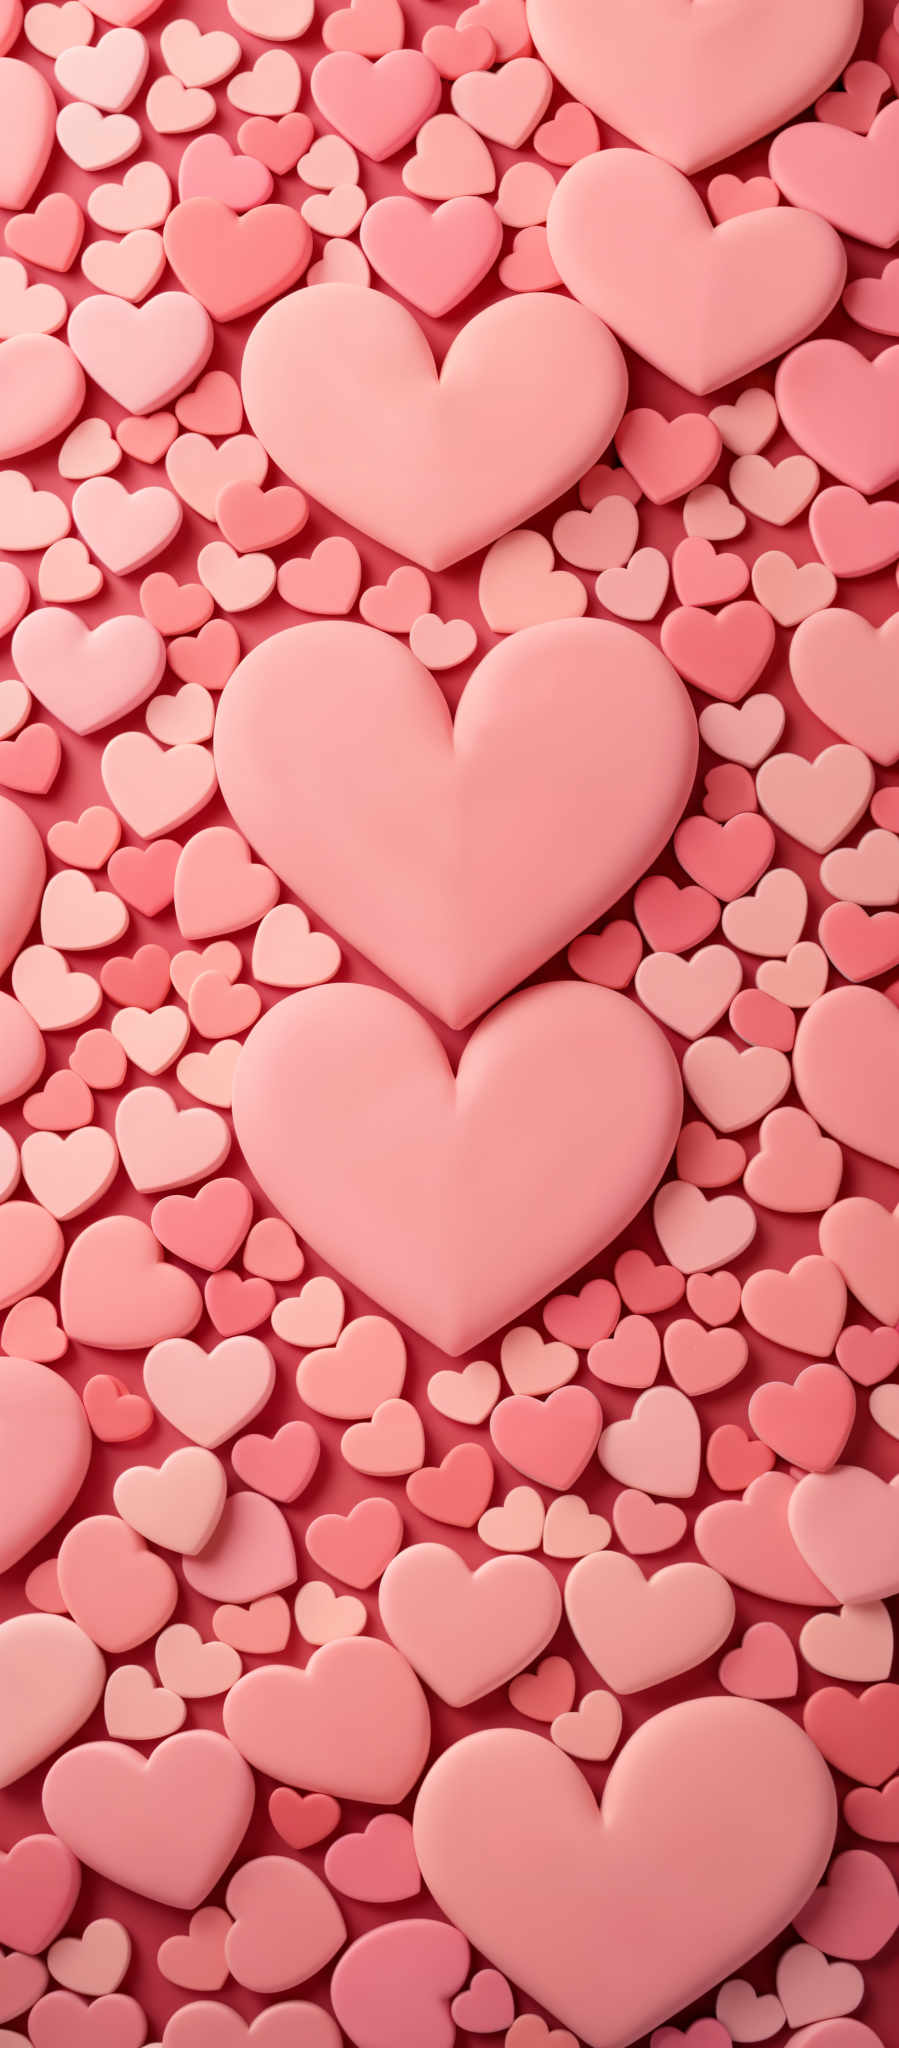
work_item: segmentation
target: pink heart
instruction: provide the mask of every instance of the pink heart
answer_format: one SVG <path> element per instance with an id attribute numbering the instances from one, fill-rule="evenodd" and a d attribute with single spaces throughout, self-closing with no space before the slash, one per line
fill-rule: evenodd
<path id="1" fill-rule="evenodd" d="M 44 1811 L 53 1830 L 84 1862 L 104 1876 L 144 1897 L 189 1910 L 201 1904 L 242 1842 L 253 1808 L 255 1788 L 251 1770 L 224 1737 L 206 1729 L 177 1734 L 158 1744 L 149 1757 L 123 1743 L 104 1741 L 76 1746 L 61 1757 L 48 1773 L 43 1790 Z M 172 1842 L 180 1843 L 177 1857 L 172 1856 Z"/>
<path id="2" fill-rule="evenodd" d="M 314 1871 L 287 1857 L 267 1854 L 243 1865 L 229 1882 L 225 1903 L 234 1920 L 225 1940 L 225 1954 L 229 1970 L 238 1983 L 258 1993 L 280 1992 L 303 1982 L 323 1969 L 346 1939 L 346 1927 L 334 1897 Z"/>
<path id="3" fill-rule="evenodd" d="M 4 972 L 17 955 L 33 923 L 40 901 L 46 873 L 46 861 L 40 835 L 26 812 L 14 801 L 0 795 L 0 870 L 4 878 L 0 899 L 0 973 Z"/>
<path id="4" fill-rule="evenodd" d="M 328 1850 L 325 1859 L 325 1874 L 330 1884 L 352 1898 L 370 1902 L 392 1902 L 415 1896 L 420 1889 L 421 1879 L 413 1844 L 410 1822 L 398 1815 L 380 1814 L 368 1823 L 363 1832 L 341 1836 Z"/>
<path id="5" fill-rule="evenodd" d="M 71 1505 L 87 1473 L 92 1451 L 91 1432 L 80 1400 L 70 1385 L 55 1372 L 24 1358 L 4 1358 L 0 1383 L 0 1568 L 4 1572 L 46 1534 Z"/>
<path id="6" fill-rule="evenodd" d="M 623 12 L 616 0 L 599 0 L 586 11 L 577 0 L 528 0 L 528 24 L 540 53 L 564 88 L 645 149 L 691 172 L 729 156 L 806 107 L 838 74 L 853 50 L 861 22 L 861 0 L 799 0 L 787 18 L 776 0 L 738 0 L 722 15 L 667 0 L 651 0 Z"/>
<path id="7" fill-rule="evenodd" d="M 468 1975 L 470 1955 L 467 1939 L 456 1928 L 435 1920 L 407 1920 L 381 1925 L 354 1942 L 341 1958 L 331 1979 L 331 1997 L 338 2020 L 359 2048 L 451 2048 L 456 2036 L 449 2003 Z"/>
<path id="8" fill-rule="evenodd" d="M 418 1543 L 401 1550 L 386 1570 L 378 1593 L 381 1617 L 388 1634 L 434 1691 L 451 1706 L 466 1706 L 515 1676 L 543 1650 L 557 1630 L 562 1604 L 555 1580 L 540 1561 L 524 1556 L 498 1556 L 471 1572 L 458 1553 L 439 1543 Z"/>
<path id="9" fill-rule="evenodd" d="M 296 482 L 345 520 L 429 569 L 446 568 L 557 497 L 603 452 L 624 408 L 627 381 L 623 358 L 611 335 L 568 301 L 540 294 L 504 300 L 468 321 L 447 352 L 439 378 L 423 333 L 407 310 L 383 293 L 349 285 L 292 294 L 270 309 L 255 326 L 243 355 L 242 388 L 250 424 L 273 459 Z M 323 358 L 332 365 L 327 384 L 319 376 Z M 405 452 L 402 466 L 395 461 L 398 436 Z"/>
<path id="10" fill-rule="evenodd" d="M 842 987 L 820 998 L 803 1017 L 797 1036 L 794 1057 L 795 1083 L 804 1106 L 832 1136 L 872 1158 L 899 1167 L 899 1104 L 894 1087 L 885 1083 L 899 1061 L 899 1017 L 892 1002 L 873 989 Z M 870 1076 L 879 1073 L 885 1084 L 872 1094 Z"/>
<path id="11" fill-rule="evenodd" d="M 71 1738 L 92 1713 L 102 1693 L 106 1675 L 104 1661 L 94 1643 L 70 1620 L 59 1615 L 26 1613 L 13 1616 L 0 1627 L 0 1786 L 9 1786 Z"/>
<path id="12" fill-rule="evenodd" d="M 845 280 L 845 251 L 837 234 L 816 215 L 780 208 L 745 214 L 715 229 L 689 181 L 669 165 L 638 151 L 605 150 L 580 161 L 564 175 L 550 203 L 547 228 L 551 257 L 569 290 L 651 363 L 692 392 L 705 393 L 731 382 L 809 334 L 836 302 Z"/>
<path id="13" fill-rule="evenodd" d="M 418 998 L 457 1027 L 466 1023 L 614 901 L 655 856 L 680 814 L 695 766 L 695 726 L 684 695 L 658 652 L 626 627 L 571 619 L 516 633 L 487 656 L 468 683 L 452 727 L 442 693 L 427 670 L 398 641 L 354 624 L 307 625 L 269 639 L 244 661 L 224 692 L 216 725 L 216 763 L 228 807 L 257 849 L 296 892 Z"/>
<path id="14" fill-rule="evenodd" d="M 521 993 L 492 1013 L 470 1040 L 460 1063 L 466 1113 L 460 1122 L 445 1052 L 428 1025 L 410 1007 L 376 989 L 333 985 L 310 990 L 274 1006 L 254 1029 L 237 1064 L 233 1113 L 242 1149 L 271 1200 L 339 1271 L 454 1356 L 467 1349 L 554 1287 L 619 1232 L 653 1188 L 676 1137 L 681 1101 L 679 1076 L 670 1049 L 651 1019 L 621 996 L 586 984 L 554 983 Z M 349 1088 L 356 1108 L 351 1128 L 344 1113 Z"/>
<path id="15" fill-rule="evenodd" d="M 702 1699 L 675 1706 L 644 1723 L 612 1766 L 601 1814 L 578 1767 L 539 1737 L 502 1728 L 469 1736 L 446 1750 L 425 1779 L 414 1812 L 415 1844 L 425 1880 L 440 1907 L 490 1961 L 593 2048 L 619 2048 L 692 2001 L 754 1954 L 804 1903 L 830 1855 L 837 1805 L 830 1775 L 816 1750 L 787 1717 L 754 1702 Z M 550 1907 L 565 1887 L 566 1911 L 561 1923 Z M 739 1853 L 757 1842 L 757 1859 Z"/>
<path id="16" fill-rule="evenodd" d="M 832 472 L 838 480 L 870 496 L 894 481 L 899 473 L 899 347 L 886 348 L 871 361 L 850 343 L 815 339 L 792 351 L 779 366 L 774 388 L 784 426 L 803 451 Z"/>
<path id="17" fill-rule="evenodd" d="M 140 615 L 111 618 L 92 630 L 79 615 L 60 607 L 49 607 L 31 612 L 17 628 L 13 640 L 13 657 L 24 681 L 43 706 L 78 734 L 90 733 L 136 709 L 155 689 L 165 666 L 164 646 L 158 631 Z"/>
<path id="18" fill-rule="evenodd" d="M 405 1798 L 423 1767 L 430 1743 L 430 1717 L 425 1695 L 408 1662 L 389 1644 L 367 1636 L 337 1640 L 314 1652 L 303 1670 L 286 1665 L 260 1667 L 241 1678 L 228 1694 L 223 1711 L 226 1734 L 252 1765 L 284 1783 L 379 1805 L 393 1805 Z"/>

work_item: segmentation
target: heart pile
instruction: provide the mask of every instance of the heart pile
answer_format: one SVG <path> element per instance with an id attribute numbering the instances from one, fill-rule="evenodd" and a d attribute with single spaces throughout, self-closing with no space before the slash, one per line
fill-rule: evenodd
<path id="1" fill-rule="evenodd" d="M 895 2048 L 899 1902 L 899 640 L 899 11 L 890 0 L 239 0 L 235 0 L 0 0 L 0 1315 L 0 2043 L 81 2048 Z"/>

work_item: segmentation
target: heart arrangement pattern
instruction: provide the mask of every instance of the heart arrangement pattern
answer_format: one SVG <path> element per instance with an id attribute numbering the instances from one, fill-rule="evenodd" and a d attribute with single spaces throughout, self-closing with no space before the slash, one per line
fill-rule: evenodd
<path id="1" fill-rule="evenodd" d="M 899 1924 L 899 1016 L 899 208 L 899 8 L 875 0 L 187 0 L 0 0 L 0 1681 L 0 2043 L 65 2048 L 895 2048 Z"/>

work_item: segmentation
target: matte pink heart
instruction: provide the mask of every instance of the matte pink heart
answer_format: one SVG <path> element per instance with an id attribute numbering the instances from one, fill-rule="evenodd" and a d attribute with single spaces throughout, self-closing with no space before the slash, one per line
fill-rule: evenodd
<path id="1" fill-rule="evenodd" d="M 243 355 L 242 388 L 248 419 L 270 455 L 289 476 L 340 517 L 429 569 L 442 569 L 505 532 L 568 488 L 604 450 L 623 412 L 628 383 L 622 355 L 608 331 L 569 301 L 533 293 L 502 300 L 468 322 L 449 348 L 439 377 L 425 335 L 407 310 L 385 294 L 349 284 L 292 294 L 271 308 L 255 326 Z"/>
<path id="2" fill-rule="evenodd" d="M 591 1788 L 576 1765 L 539 1737 L 502 1728 L 471 1735 L 447 1749 L 425 1779 L 414 1813 L 415 1844 L 425 1880 L 440 1907 L 488 1959 L 593 2048 L 623 2048 L 716 1983 L 768 1942 L 804 1904 L 829 1855 L 836 1825 L 836 1795 L 824 1761 L 788 1718 L 754 1702 L 702 1698 L 673 1707 L 643 1724 L 611 1769 L 600 1816 Z M 565 1888 L 566 1910 L 561 1922 L 550 1906 Z"/>
<path id="3" fill-rule="evenodd" d="M 333 985 L 309 990 L 276 1005 L 254 1029 L 238 1061 L 234 1087 L 234 1120 L 245 1157 L 272 1201 L 335 1268 L 454 1356 L 467 1349 L 556 1286 L 619 1232 L 654 1186 L 676 1138 L 682 1091 L 673 1055 L 654 1022 L 623 997 L 589 985 L 558 982 L 520 993 L 492 1013 L 467 1044 L 455 1082 L 440 1041 L 412 1008 L 376 989 Z M 344 1112 L 350 1086 L 356 1109 L 351 1128 Z"/>
<path id="4" fill-rule="evenodd" d="M 216 760 L 225 799 L 256 848 L 292 888 L 420 1000 L 457 1027 L 469 1021 L 616 899 L 655 856 L 680 814 L 695 767 L 695 725 L 685 695 L 658 651 L 625 627 L 571 619 L 517 633 L 486 657 L 465 689 L 454 724 L 431 674 L 397 641 L 366 627 L 345 624 L 307 625 L 270 638 L 242 663 L 224 691 L 216 726 Z M 561 820 L 556 792 L 567 791 Z"/>

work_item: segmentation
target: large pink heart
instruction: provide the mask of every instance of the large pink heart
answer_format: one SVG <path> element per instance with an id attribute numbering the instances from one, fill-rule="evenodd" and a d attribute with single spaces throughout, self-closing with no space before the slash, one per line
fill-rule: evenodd
<path id="1" fill-rule="evenodd" d="M 57 1373 L 27 1359 L 4 1358 L 0 1375 L 0 1572 L 6 1571 L 51 1529 L 73 1502 L 89 1467 L 93 1439 L 82 1403 L 73 1388 Z"/>
<path id="2" fill-rule="evenodd" d="M 855 45 L 863 15 L 862 0 L 698 0 L 555 0 L 527 0 L 528 25 L 540 54 L 569 93 L 593 107 L 602 118 L 650 152 L 692 172 L 732 154 L 805 108 L 838 74 Z"/>
<path id="3" fill-rule="evenodd" d="M 454 1077 L 443 1045 L 413 1008 L 379 989 L 344 984 L 315 988 L 275 1005 L 251 1032 L 236 1068 L 233 1109 L 238 1137 L 251 1169 L 269 1198 L 326 1260 L 373 1298 L 453 1356 L 468 1349 L 553 1289 L 619 1233 L 655 1187 L 676 1139 L 682 1099 L 679 1069 L 667 1041 L 651 1018 L 628 999 L 596 986 L 557 981 L 518 993 L 493 1011 L 471 1036 Z"/>
<path id="4" fill-rule="evenodd" d="M 846 254 L 838 234 L 816 215 L 788 207 L 745 213 L 714 228 L 701 200 L 688 180 L 670 165 L 635 150 L 606 150 L 580 160 L 562 178 L 549 207 L 547 230 L 552 259 L 569 290 L 655 367 L 696 394 L 708 393 L 749 372 L 809 334 L 835 305 L 845 282 Z M 722 0 L 700 0 L 704 12 L 720 7 Z"/>
<path id="5" fill-rule="evenodd" d="M 40 903 L 46 872 L 46 860 L 40 834 L 25 811 L 14 802 L 0 795 L 0 873 L 3 879 L 0 888 L 0 975 L 4 972 L 18 952 L 30 929 Z"/>
<path id="6" fill-rule="evenodd" d="M 803 1105 L 831 1135 L 868 1157 L 899 1168 L 899 1016 L 891 1000 L 873 988 L 841 986 L 815 1001 L 801 1020 L 794 1053 L 794 1079 Z"/>
<path id="7" fill-rule="evenodd" d="M 43 1787 L 43 1808 L 52 1831 L 85 1863 L 115 1883 L 165 1904 L 191 1910 L 205 1899 L 238 1849 L 252 1815 L 255 1787 L 251 1770 L 224 1736 L 208 1729 L 195 1729 L 166 1738 L 147 1757 L 125 1743 L 100 1741 L 71 1748 L 52 1765 Z"/>
<path id="8" fill-rule="evenodd" d="M 274 461 L 332 512 L 432 571 L 448 566 L 530 516 L 575 482 L 606 447 L 624 411 L 628 380 L 621 351 L 604 326 L 565 299 L 533 293 L 504 299 L 467 322 L 448 350 L 439 376 L 425 335 L 410 312 L 386 294 L 351 285 L 331 284 L 291 294 L 269 309 L 258 322 L 243 353 L 242 388 L 250 424 Z"/>
<path id="9" fill-rule="evenodd" d="M 395 637 L 339 621 L 299 626 L 265 641 L 248 656 L 225 687 L 216 724 L 216 764 L 228 808 L 254 845 L 298 895 L 430 1009 L 458 1028 L 471 1020 L 613 903 L 653 860 L 680 817 L 694 774 L 697 741 L 693 711 L 672 667 L 646 639 L 617 624 L 576 619 L 517 632 L 490 652 L 467 683 L 453 724 L 443 693 L 427 670 Z"/>
<path id="10" fill-rule="evenodd" d="M 414 1812 L 415 1846 L 426 1884 L 442 1910 L 489 1960 L 593 2048 L 623 2048 L 698 1997 L 773 1939 L 806 1901 L 826 1865 L 834 1837 L 838 1809 L 831 1777 L 816 1747 L 787 1717 L 755 1702 L 714 1698 L 682 1703 L 645 1722 L 617 1759 L 607 1781 L 601 1814 L 582 1771 L 551 1744 L 529 1733 L 501 1728 L 473 1735 L 445 1750 L 424 1781 Z"/>

